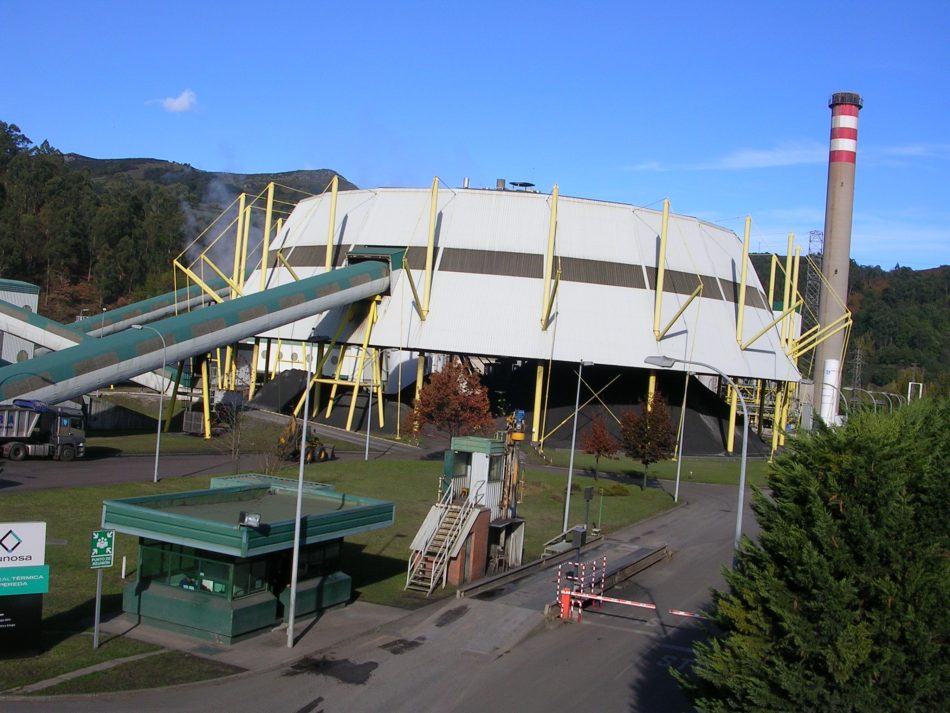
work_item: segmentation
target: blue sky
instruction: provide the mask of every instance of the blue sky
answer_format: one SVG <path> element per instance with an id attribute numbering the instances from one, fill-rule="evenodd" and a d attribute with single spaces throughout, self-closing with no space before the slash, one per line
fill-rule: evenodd
<path id="1" fill-rule="evenodd" d="M 31 140 L 97 158 L 156 157 L 215 171 L 268 172 L 330 167 L 362 187 L 428 185 L 436 174 L 450 185 L 493 186 L 496 178 L 530 181 L 546 192 L 557 182 L 562 194 L 651 206 L 669 196 L 674 212 L 701 217 L 741 232 L 744 215 L 753 215 L 753 250 L 784 251 L 788 231 L 807 249 L 809 231 L 823 228 L 830 112 L 826 100 L 836 91 L 858 91 L 866 102 L 860 118 L 852 256 L 860 263 L 923 268 L 950 263 L 950 2 L 654 2 L 284 2 L 66 2 L 2 0 L 0 120 L 17 124 Z"/>

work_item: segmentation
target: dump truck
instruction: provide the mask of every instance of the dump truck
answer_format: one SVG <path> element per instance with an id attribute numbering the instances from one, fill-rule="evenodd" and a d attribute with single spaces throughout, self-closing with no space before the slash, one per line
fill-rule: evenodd
<path id="1" fill-rule="evenodd" d="M 37 457 L 50 457 L 63 461 L 69 461 L 85 455 L 85 421 L 83 412 L 78 409 L 60 406 L 51 406 L 39 401 L 15 399 L 12 405 L 0 405 L 0 451 L 4 457 L 17 461 L 22 460 L 28 456 Z"/>

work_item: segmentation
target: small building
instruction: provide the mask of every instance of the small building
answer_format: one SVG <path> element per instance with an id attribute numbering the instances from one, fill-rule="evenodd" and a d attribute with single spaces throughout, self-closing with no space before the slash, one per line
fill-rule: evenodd
<path id="1" fill-rule="evenodd" d="M 518 447 L 525 434 L 519 430 L 510 430 L 493 438 L 472 437 L 453 437 L 450 449 L 445 452 L 438 502 L 432 506 L 410 546 L 411 553 L 406 588 L 430 593 L 441 583 L 457 586 L 522 564 L 525 521 L 517 515 L 525 461 Z"/>
<path id="2" fill-rule="evenodd" d="M 228 644 L 268 630 L 288 618 L 297 481 L 261 475 L 213 477 L 210 489 L 103 501 L 103 527 L 140 538 L 136 579 L 123 590 L 123 611 L 138 621 L 216 642 Z M 342 569 L 343 537 L 393 525 L 395 506 L 391 502 L 339 493 L 327 484 L 304 483 L 301 534 L 295 616 L 306 616 L 351 601 L 352 580 Z M 242 524 L 255 521 L 247 515 L 260 515 L 259 524 L 252 527 Z"/>

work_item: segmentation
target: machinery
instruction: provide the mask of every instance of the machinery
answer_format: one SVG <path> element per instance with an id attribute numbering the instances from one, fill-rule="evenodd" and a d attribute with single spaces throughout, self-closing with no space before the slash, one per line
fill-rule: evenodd
<path id="1" fill-rule="evenodd" d="M 299 445 L 300 441 L 300 427 L 296 418 L 291 416 L 290 420 L 278 438 L 278 457 L 282 460 L 297 460 L 300 455 Z M 308 436 L 305 457 L 305 463 L 322 462 L 335 459 L 335 454 L 332 445 L 328 450 L 317 437 L 311 433 Z"/>
<path id="2" fill-rule="evenodd" d="M 85 421 L 83 413 L 78 409 L 58 406 L 54 407 L 40 401 L 15 399 L 12 406 L 6 405 L 0 406 L 0 448 L 4 457 L 18 461 L 30 456 L 49 457 L 69 462 L 78 457 L 83 457 L 85 450 Z"/>

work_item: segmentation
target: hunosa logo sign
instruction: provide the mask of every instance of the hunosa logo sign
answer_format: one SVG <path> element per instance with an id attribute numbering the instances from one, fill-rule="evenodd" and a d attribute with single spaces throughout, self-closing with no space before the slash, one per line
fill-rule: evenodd
<path id="1" fill-rule="evenodd" d="M 7 554 L 0 554 L 0 562 L 30 562 L 34 558 L 29 554 L 20 554 L 16 555 L 12 554 L 22 543 L 22 538 L 17 535 L 11 528 L 0 539 L 0 546 Z"/>
<path id="2" fill-rule="evenodd" d="M 27 565 L 44 565 L 45 555 L 46 523 L 29 522 L 31 523 L 0 523 L 0 557 L 0 567 Z"/>

